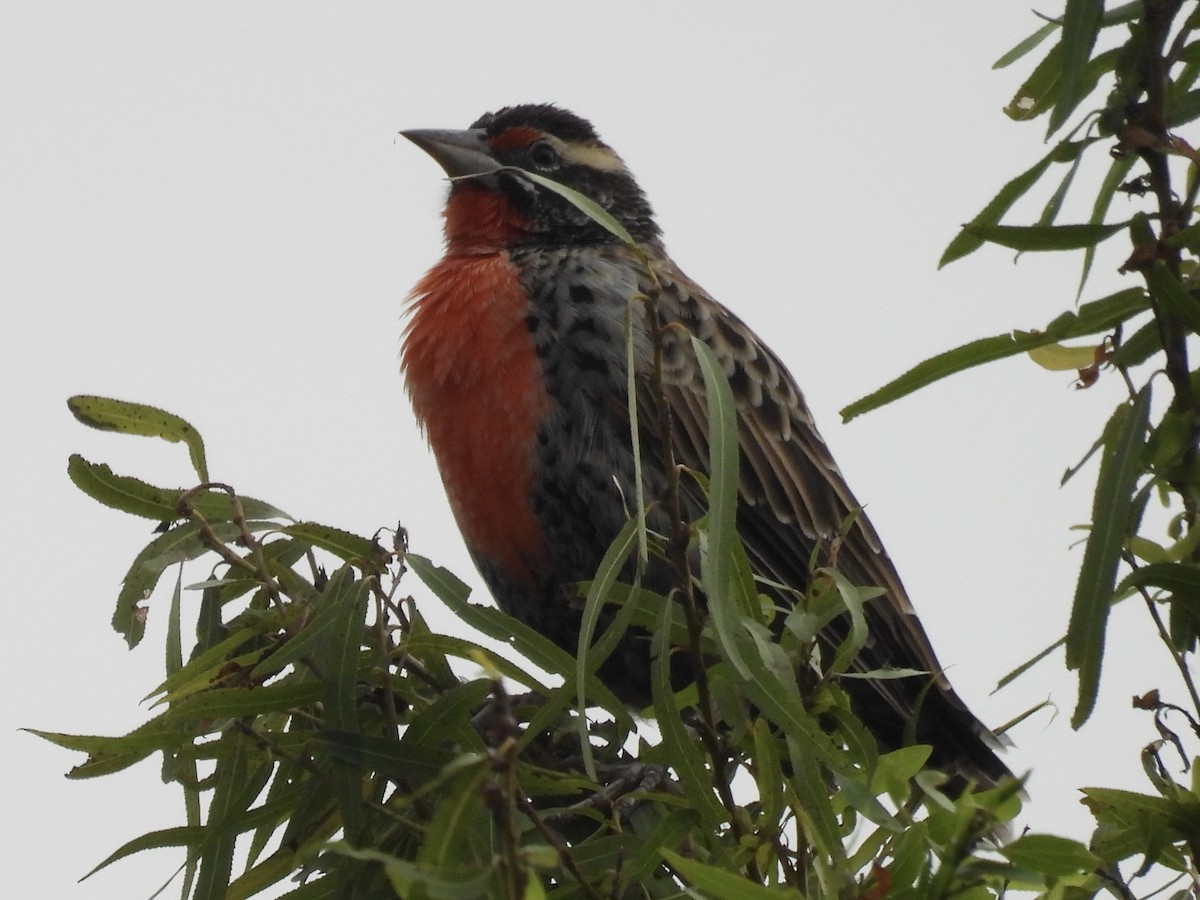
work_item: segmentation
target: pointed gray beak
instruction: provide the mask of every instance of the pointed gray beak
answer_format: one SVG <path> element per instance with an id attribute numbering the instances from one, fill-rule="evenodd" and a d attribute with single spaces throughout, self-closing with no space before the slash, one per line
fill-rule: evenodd
<path id="1" fill-rule="evenodd" d="M 494 158 L 484 129 L 453 130 L 416 129 L 399 132 L 434 158 L 449 176 L 456 177 L 485 175 L 502 168 L 502 164 Z"/>

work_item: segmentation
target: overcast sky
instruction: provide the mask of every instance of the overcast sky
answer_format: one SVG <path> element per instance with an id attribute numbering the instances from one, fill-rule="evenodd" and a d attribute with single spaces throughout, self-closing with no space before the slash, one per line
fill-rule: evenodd
<path id="1" fill-rule="evenodd" d="M 1043 154 L 1044 124 L 1014 125 L 1001 112 L 1029 66 L 994 72 L 990 63 L 1039 24 L 1022 0 L 982 4 L 929 0 L 923 3 L 290 4 L 0 3 L 0 242 L 3 534 L 8 567 L 0 754 L 5 763 L 3 895 L 66 898 L 148 897 L 182 859 L 166 851 L 137 856 L 76 887 L 75 880 L 129 837 L 184 822 L 178 791 L 160 785 L 156 760 L 111 778 L 69 783 L 61 775 L 83 759 L 16 730 L 20 727 L 119 735 L 150 717 L 140 699 L 161 678 L 166 597 L 154 598 L 146 643 L 131 654 L 108 624 L 126 566 L 151 536 L 149 523 L 100 508 L 66 480 L 70 451 L 168 486 L 192 483 L 181 447 L 85 430 L 66 411 L 67 396 L 87 392 L 153 403 L 187 417 L 206 437 L 212 476 L 293 513 L 364 534 L 402 521 L 414 547 L 478 586 L 402 388 L 396 362 L 405 294 L 440 253 L 441 170 L 395 133 L 410 127 L 464 128 L 484 111 L 519 102 L 556 101 L 588 117 L 630 165 L 655 205 L 673 258 L 771 342 L 801 383 L 844 472 L 883 536 L 953 681 L 983 720 L 998 725 L 1047 696 L 1062 707 L 1018 726 L 1009 766 L 1033 771 L 1026 824 L 1086 839 L 1090 829 L 1075 788 L 1095 783 L 1144 789 L 1136 752 L 1156 736 L 1148 715 L 1129 710 L 1129 695 L 1156 687 L 1179 697 L 1142 611 L 1118 610 L 1098 715 L 1077 735 L 1068 727 L 1074 684 L 1057 656 L 993 697 L 995 680 L 1063 632 L 1080 554 L 1072 527 L 1089 519 L 1092 470 L 1062 491 L 1058 477 L 1088 449 L 1123 389 L 1112 374 L 1086 392 L 1020 358 L 961 376 L 843 427 L 836 411 L 929 355 L 976 337 L 1041 326 L 1073 303 L 1078 261 L 987 250 L 937 272 L 944 245 L 1005 181 Z M 1087 300 L 1123 287 L 1117 247 L 1100 256 Z"/>

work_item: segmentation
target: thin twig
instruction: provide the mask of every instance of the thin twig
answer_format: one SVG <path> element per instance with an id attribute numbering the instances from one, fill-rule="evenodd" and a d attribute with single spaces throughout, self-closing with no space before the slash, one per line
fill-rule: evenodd
<path id="1" fill-rule="evenodd" d="M 600 900 L 600 895 L 596 893 L 584 874 L 580 869 L 569 848 L 562 840 L 559 834 L 547 825 L 527 795 L 519 789 L 515 796 L 517 807 L 526 816 L 546 842 L 556 852 L 562 865 L 578 883 L 584 895 L 591 900 Z"/>

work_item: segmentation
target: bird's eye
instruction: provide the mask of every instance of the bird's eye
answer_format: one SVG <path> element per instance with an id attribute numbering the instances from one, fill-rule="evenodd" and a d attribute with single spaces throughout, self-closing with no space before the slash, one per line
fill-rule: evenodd
<path id="1" fill-rule="evenodd" d="M 528 152 L 529 159 L 539 170 L 551 170 L 557 168 L 560 162 L 559 154 L 552 144 L 545 140 L 536 142 L 529 147 Z"/>

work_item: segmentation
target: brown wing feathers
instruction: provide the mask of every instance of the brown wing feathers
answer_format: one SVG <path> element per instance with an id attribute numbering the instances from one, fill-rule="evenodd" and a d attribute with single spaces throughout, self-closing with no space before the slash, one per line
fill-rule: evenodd
<path id="1" fill-rule="evenodd" d="M 735 394 L 741 457 L 738 529 L 756 571 L 768 578 L 800 589 L 807 583 L 809 557 L 816 542 L 833 542 L 850 512 L 860 509 L 816 429 L 798 388 L 782 364 L 742 323 L 674 268 L 658 270 L 660 315 L 668 321 L 678 321 L 708 344 L 722 363 Z M 926 693 L 927 678 L 852 680 L 845 682 L 861 712 L 873 722 L 883 744 L 899 745 L 921 704 L 917 738 L 943 747 L 942 758 L 933 760 L 994 783 L 1008 772 L 991 751 L 997 740 L 980 725 L 974 732 L 979 741 L 948 745 L 949 739 L 975 720 L 949 686 L 893 566 L 866 516 L 859 510 L 856 522 L 839 543 L 836 565 L 855 585 L 883 587 L 885 594 L 866 605 L 870 639 L 853 664 L 858 672 L 896 667 L 930 672 L 937 688 Z M 667 345 L 669 382 L 665 388 L 675 423 L 674 438 L 679 463 L 703 469 L 707 466 L 707 409 L 702 380 L 684 340 Z M 834 623 L 825 641 L 835 645 L 844 631 L 844 624 Z M 697 293 L 706 297 L 702 305 L 694 300 Z"/>

